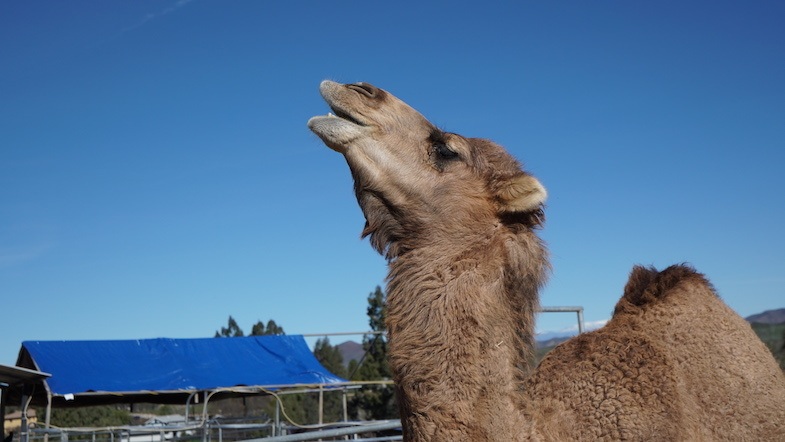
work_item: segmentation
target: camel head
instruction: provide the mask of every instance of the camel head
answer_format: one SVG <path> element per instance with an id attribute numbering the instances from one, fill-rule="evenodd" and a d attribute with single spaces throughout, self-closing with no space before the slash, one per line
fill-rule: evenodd
<path id="1" fill-rule="evenodd" d="M 372 245 L 390 260 L 410 249 L 435 241 L 443 241 L 449 236 L 460 240 L 467 233 L 477 233 L 490 226 L 505 224 L 509 226 L 531 228 L 541 223 L 546 191 L 538 180 L 522 171 L 519 163 L 501 147 L 488 140 L 466 137 L 441 130 L 408 105 L 391 94 L 368 83 L 342 84 L 326 80 L 320 84 L 320 91 L 333 113 L 309 119 L 308 126 L 330 148 L 344 155 L 354 179 L 356 196 L 366 218 L 363 236 L 370 235 Z"/>

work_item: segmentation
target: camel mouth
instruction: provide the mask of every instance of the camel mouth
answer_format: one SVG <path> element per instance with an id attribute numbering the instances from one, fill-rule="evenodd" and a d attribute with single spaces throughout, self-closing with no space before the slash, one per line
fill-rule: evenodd
<path id="1" fill-rule="evenodd" d="M 360 114 L 350 107 L 351 97 L 347 97 L 346 91 L 352 93 L 361 92 L 354 88 L 348 88 L 339 83 L 326 80 L 320 84 L 320 93 L 332 111 L 326 115 L 312 117 L 308 122 L 309 129 L 321 138 L 328 147 L 341 153 L 345 153 L 351 143 L 362 137 L 366 132 L 369 125 L 364 120 Z M 363 89 L 362 94 L 368 94 Z"/>
<path id="2" fill-rule="evenodd" d="M 320 83 L 320 93 L 336 117 L 340 118 L 359 126 L 366 126 L 367 122 L 363 120 L 356 110 L 352 108 L 352 103 L 357 101 L 352 96 L 354 92 L 370 97 L 372 96 L 371 91 L 361 83 L 345 85 L 327 80 Z"/>
<path id="3" fill-rule="evenodd" d="M 360 126 L 365 126 L 367 125 L 356 118 L 346 111 L 334 105 L 328 104 L 334 115 L 328 113 L 328 117 L 332 115 L 333 116 L 347 121 L 353 124 Z"/>

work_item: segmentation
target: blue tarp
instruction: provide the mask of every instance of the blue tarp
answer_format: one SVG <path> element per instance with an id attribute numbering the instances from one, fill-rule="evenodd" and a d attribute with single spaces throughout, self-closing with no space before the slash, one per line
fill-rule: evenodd
<path id="1" fill-rule="evenodd" d="M 26 350 L 37 369 L 52 374 L 45 382 L 53 395 L 60 395 L 99 392 L 134 393 L 209 390 L 223 387 L 337 383 L 345 380 L 327 371 L 314 357 L 301 335 L 276 335 L 227 338 L 173 339 L 165 338 L 132 340 L 76 341 L 26 341 L 22 343 L 21 361 Z"/>

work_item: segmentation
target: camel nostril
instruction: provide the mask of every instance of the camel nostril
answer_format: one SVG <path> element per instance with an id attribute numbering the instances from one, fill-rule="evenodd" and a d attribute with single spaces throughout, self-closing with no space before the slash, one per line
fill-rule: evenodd
<path id="1" fill-rule="evenodd" d="M 375 98 L 380 90 L 372 85 L 367 83 L 359 82 L 361 83 L 348 84 L 347 87 L 358 92 L 363 94 L 371 98 Z"/>

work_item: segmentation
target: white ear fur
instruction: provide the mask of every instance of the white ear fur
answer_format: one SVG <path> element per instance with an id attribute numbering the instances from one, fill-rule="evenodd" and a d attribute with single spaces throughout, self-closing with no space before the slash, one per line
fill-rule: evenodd
<path id="1" fill-rule="evenodd" d="M 512 179 L 498 190 L 497 196 L 501 204 L 500 210 L 503 212 L 528 212 L 536 209 L 544 203 L 547 197 L 547 191 L 537 179 L 528 175 L 521 175 Z"/>

